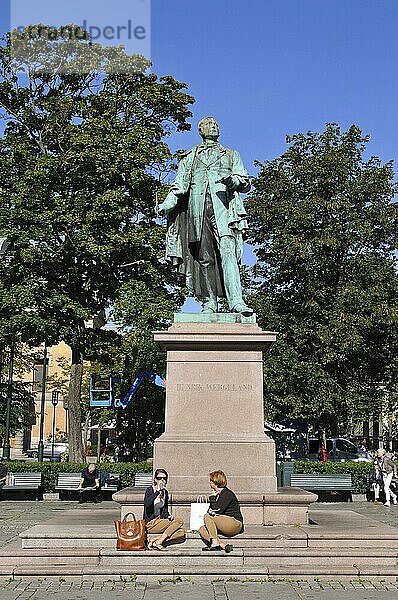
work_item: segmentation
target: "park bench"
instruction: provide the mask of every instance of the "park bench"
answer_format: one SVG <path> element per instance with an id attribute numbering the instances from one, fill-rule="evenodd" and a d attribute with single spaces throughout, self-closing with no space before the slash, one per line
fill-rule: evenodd
<path id="1" fill-rule="evenodd" d="M 9 483 L 3 486 L 2 493 L 18 494 L 23 493 L 25 496 L 34 494 L 36 500 L 42 499 L 42 472 L 18 472 L 9 474 Z"/>
<path id="2" fill-rule="evenodd" d="M 291 473 L 291 486 L 302 488 L 308 491 L 320 493 L 324 492 L 332 494 L 342 492 L 348 495 L 348 499 L 352 500 L 351 493 L 353 489 L 351 474 L 303 474 L 299 474 Z"/>
<path id="3" fill-rule="evenodd" d="M 54 490 L 59 493 L 60 500 L 64 500 L 66 496 L 70 498 L 72 496 L 77 497 L 78 493 L 78 488 L 80 481 L 81 477 L 81 473 L 59 473 L 58 475 L 57 484 Z"/>
<path id="4" fill-rule="evenodd" d="M 134 480 L 134 487 L 146 488 L 153 484 L 153 477 L 152 473 L 137 472 L 135 475 Z"/>
<path id="5" fill-rule="evenodd" d="M 77 496 L 79 492 L 78 489 L 81 477 L 81 473 L 59 473 L 57 483 L 55 490 L 59 493 L 60 501 L 66 497 Z M 120 487 L 120 475 L 118 474 L 111 473 L 101 486 L 101 493 L 115 493 Z"/>

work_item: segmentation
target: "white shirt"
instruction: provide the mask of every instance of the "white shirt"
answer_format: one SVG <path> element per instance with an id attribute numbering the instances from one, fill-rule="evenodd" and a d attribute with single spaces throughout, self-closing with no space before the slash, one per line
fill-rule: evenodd
<path id="1" fill-rule="evenodd" d="M 154 502 L 154 517 L 158 517 L 160 516 L 160 512 L 163 507 L 165 503 L 164 500 L 164 498 L 160 498 L 159 494 L 155 499 Z M 155 492 L 157 491 L 154 485 L 153 487 L 153 488 Z"/>

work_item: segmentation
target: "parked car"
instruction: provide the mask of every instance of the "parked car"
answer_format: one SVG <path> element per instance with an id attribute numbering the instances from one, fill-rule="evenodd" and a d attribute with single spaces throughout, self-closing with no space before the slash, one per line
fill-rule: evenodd
<path id="1" fill-rule="evenodd" d="M 350 441 L 343 438 L 327 438 L 326 441 L 327 461 L 365 461 L 370 462 L 370 459 L 366 459 L 358 450 L 357 446 Z M 309 438 L 308 449 L 308 456 L 310 460 L 319 460 L 319 442 L 318 438 Z"/>
<path id="2" fill-rule="evenodd" d="M 54 445 L 54 460 L 60 461 L 61 457 L 61 454 L 68 451 L 68 443 L 60 442 L 56 442 Z M 52 452 L 52 442 L 45 442 L 43 450 L 43 459 L 51 459 L 53 455 Z M 36 448 L 32 448 L 26 451 L 27 456 L 31 458 L 38 459 L 38 450 L 36 446 Z"/>

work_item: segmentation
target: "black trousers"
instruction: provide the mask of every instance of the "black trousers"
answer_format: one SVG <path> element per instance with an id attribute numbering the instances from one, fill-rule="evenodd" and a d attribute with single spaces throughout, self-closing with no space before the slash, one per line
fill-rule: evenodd
<path id="1" fill-rule="evenodd" d="M 101 492 L 100 488 L 95 489 L 87 488 L 89 489 L 83 488 L 80 491 L 80 502 L 89 502 L 100 501 L 101 497 Z"/>

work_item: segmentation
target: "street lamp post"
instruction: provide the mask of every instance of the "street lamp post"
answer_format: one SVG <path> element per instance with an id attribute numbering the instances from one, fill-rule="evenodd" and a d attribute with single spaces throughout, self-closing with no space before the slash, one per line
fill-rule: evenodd
<path id="1" fill-rule="evenodd" d="M 5 428 L 5 435 L 3 449 L 3 456 L 4 460 L 9 461 L 10 459 L 10 431 L 11 409 L 13 390 L 13 377 L 14 355 L 14 341 L 12 341 L 10 345 L 9 365 L 8 370 L 7 393 L 6 411 Z"/>
<path id="2" fill-rule="evenodd" d="M 45 409 L 46 391 L 47 363 L 47 346 L 45 342 L 43 354 L 43 360 L 42 383 L 41 405 L 40 418 L 39 443 L 38 444 L 38 461 L 41 462 L 43 461 L 44 449 L 44 443 L 43 441 L 44 427 Z"/>
<path id="3" fill-rule="evenodd" d="M 58 403 L 59 394 L 60 392 L 56 390 L 55 389 L 52 393 L 53 418 L 52 429 L 52 452 L 51 457 L 53 461 L 54 459 L 55 434 L 56 412 L 56 407 Z"/>
<path id="4" fill-rule="evenodd" d="M 5 435 L 3 449 L 3 456 L 4 460 L 9 461 L 10 459 L 10 431 L 11 409 L 13 390 L 13 377 L 14 357 L 15 345 L 14 338 L 13 336 L 9 348 L 9 365 L 8 369 L 7 392 L 6 408 L 5 431 Z M 6 252 L 11 243 L 4 237 L 0 237 L 0 256 L 3 256 Z"/>

